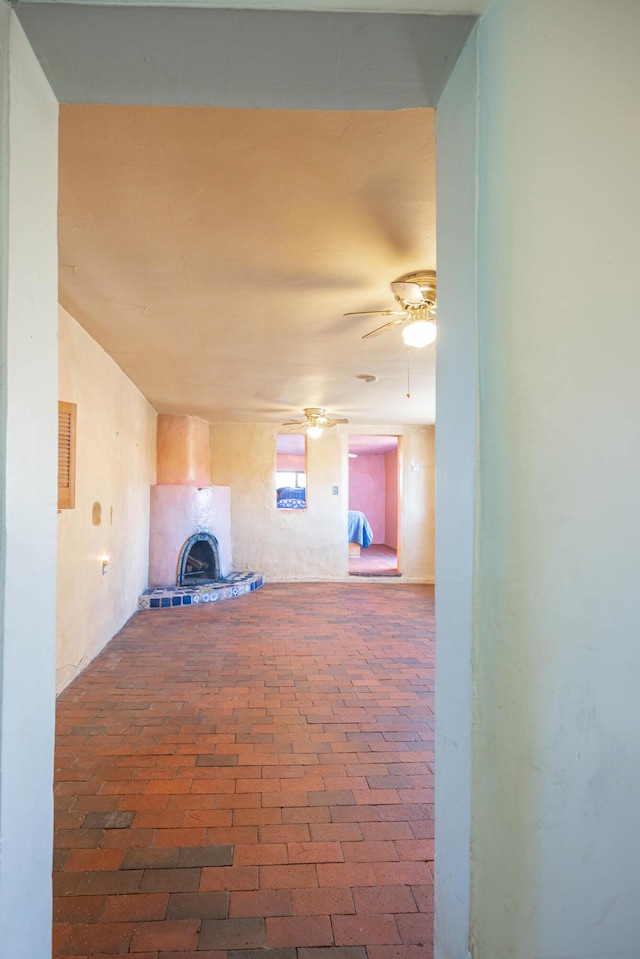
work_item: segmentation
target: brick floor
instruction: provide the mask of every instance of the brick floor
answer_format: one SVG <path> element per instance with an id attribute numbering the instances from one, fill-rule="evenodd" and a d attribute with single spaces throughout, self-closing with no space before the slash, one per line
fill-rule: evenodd
<path id="1" fill-rule="evenodd" d="M 431 959 L 433 952 L 433 588 L 400 584 L 269 584 L 245 597 L 209 606 L 137 613 L 94 662 L 59 696 L 56 757 L 53 957 L 63 959 L 132 955 L 142 959 Z"/>

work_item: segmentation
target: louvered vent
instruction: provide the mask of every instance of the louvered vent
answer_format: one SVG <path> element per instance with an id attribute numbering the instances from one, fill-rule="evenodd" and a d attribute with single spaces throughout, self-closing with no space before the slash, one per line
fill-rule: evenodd
<path id="1" fill-rule="evenodd" d="M 70 509 L 75 507 L 75 482 L 76 404 L 59 401 L 58 406 L 58 509 Z"/>

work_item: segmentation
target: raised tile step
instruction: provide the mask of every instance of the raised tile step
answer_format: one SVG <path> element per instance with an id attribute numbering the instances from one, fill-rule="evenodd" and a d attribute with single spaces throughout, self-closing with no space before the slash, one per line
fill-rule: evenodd
<path id="1" fill-rule="evenodd" d="M 139 598 L 138 605 L 138 610 L 189 606 L 210 603 L 238 597 L 261 587 L 264 581 L 263 574 L 252 572 L 232 572 L 222 581 L 201 586 L 185 587 L 167 587 L 147 588 Z"/>

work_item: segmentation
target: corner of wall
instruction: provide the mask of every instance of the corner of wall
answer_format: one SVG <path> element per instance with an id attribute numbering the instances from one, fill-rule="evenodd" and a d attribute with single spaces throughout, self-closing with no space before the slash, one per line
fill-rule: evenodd
<path id="1" fill-rule="evenodd" d="M 469 953 L 472 893 L 471 851 L 472 717 L 472 664 L 478 394 L 476 309 L 477 293 L 478 28 L 476 24 L 453 71 L 438 106 L 436 116 L 437 170 L 438 290 L 439 317 L 444 318 L 437 354 L 436 507 L 436 563 L 437 577 L 436 632 L 438 675 L 436 694 L 437 731 L 436 738 L 436 865 L 435 888 L 436 916 L 435 959 L 466 959 Z"/>

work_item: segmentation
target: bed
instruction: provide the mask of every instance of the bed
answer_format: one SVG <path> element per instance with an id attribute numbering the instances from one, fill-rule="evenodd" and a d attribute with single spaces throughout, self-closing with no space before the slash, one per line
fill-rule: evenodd
<path id="1" fill-rule="evenodd" d="M 277 509 L 306 509 L 306 489 L 298 487 L 281 487 L 277 489 Z"/>
<path id="2" fill-rule="evenodd" d="M 366 548 L 370 546 L 373 540 L 373 534 L 372 529 L 367 518 L 363 512 L 355 510 L 348 510 L 348 530 L 349 556 L 353 558 L 360 556 L 360 547 Z"/>

